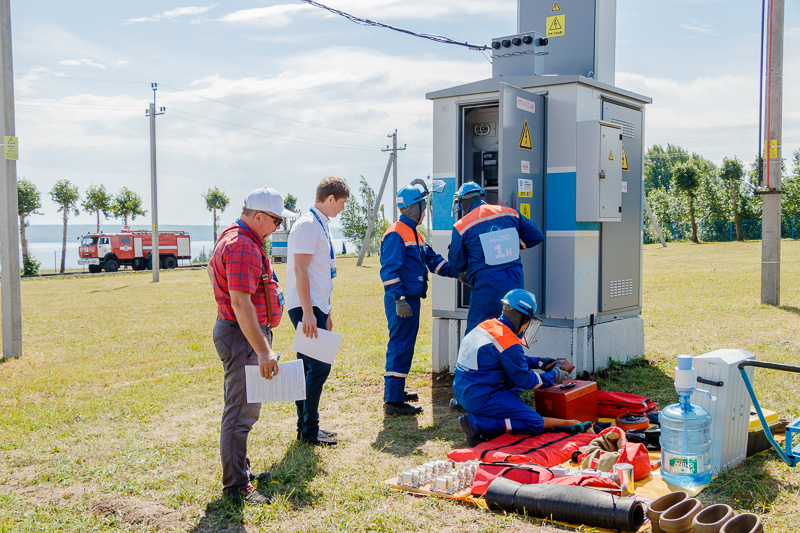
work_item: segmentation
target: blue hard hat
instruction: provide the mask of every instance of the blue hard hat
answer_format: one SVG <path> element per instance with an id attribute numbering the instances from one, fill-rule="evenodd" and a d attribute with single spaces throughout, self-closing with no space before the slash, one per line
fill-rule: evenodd
<path id="1" fill-rule="evenodd" d="M 513 289 L 505 295 L 501 301 L 502 303 L 511 307 L 522 313 L 532 319 L 534 318 L 537 306 L 535 296 L 531 293 L 523 289 Z"/>
<path id="2" fill-rule="evenodd" d="M 401 209 L 412 205 L 422 201 L 426 198 L 427 192 L 421 185 L 416 184 L 405 187 L 399 191 L 396 197 L 396 201 L 397 207 Z"/>
<path id="3" fill-rule="evenodd" d="M 424 180 L 420 179 L 415 179 L 409 186 L 405 187 L 399 191 L 396 197 L 397 208 L 401 209 L 423 201 L 434 192 L 441 192 L 444 188 L 446 182 L 439 180 L 432 181 L 430 191 Z"/>
<path id="4" fill-rule="evenodd" d="M 451 214 L 453 217 L 460 208 L 460 201 L 465 197 L 474 196 L 476 195 L 485 196 L 485 192 L 481 186 L 474 182 L 466 182 L 455 192 Z"/>

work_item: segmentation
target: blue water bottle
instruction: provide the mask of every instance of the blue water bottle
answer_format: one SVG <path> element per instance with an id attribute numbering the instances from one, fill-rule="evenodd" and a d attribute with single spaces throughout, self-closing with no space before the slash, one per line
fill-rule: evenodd
<path id="1" fill-rule="evenodd" d="M 709 483 L 712 477 L 711 466 L 711 439 L 710 435 L 711 417 L 707 411 L 699 406 L 690 404 L 689 400 L 692 393 L 696 390 L 711 396 L 709 392 L 696 388 L 696 375 L 692 365 L 692 356 L 680 355 L 675 372 L 675 387 L 679 397 L 679 403 L 669 405 L 661 411 L 660 415 L 662 459 L 661 472 L 663 479 L 671 485 L 690 489 L 703 486 Z"/>

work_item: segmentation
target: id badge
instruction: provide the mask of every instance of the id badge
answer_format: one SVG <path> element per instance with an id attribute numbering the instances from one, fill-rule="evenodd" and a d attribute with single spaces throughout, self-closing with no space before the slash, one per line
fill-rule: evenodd
<path id="1" fill-rule="evenodd" d="M 279 285 L 275 284 L 277 285 L 277 294 L 279 305 L 282 309 L 284 307 L 284 303 L 285 303 L 284 299 L 284 295 L 282 289 Z"/>
<path id="2" fill-rule="evenodd" d="M 507 263 L 518 259 L 520 251 L 519 236 L 515 228 L 507 228 L 507 229 L 481 234 L 480 239 L 485 259 L 486 265 L 498 265 Z"/>
<path id="3" fill-rule="evenodd" d="M 331 279 L 336 278 L 337 276 L 337 269 L 335 263 L 335 261 L 333 261 L 332 260 L 330 269 L 331 275 Z"/>

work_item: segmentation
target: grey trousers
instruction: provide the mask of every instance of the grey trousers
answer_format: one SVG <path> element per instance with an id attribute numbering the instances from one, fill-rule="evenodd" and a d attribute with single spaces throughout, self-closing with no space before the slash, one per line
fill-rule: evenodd
<path id="1" fill-rule="evenodd" d="M 245 365 L 258 365 L 257 355 L 240 329 L 237 323 L 217 318 L 213 331 L 213 341 L 218 354 L 223 364 L 224 374 L 224 410 L 222 416 L 220 434 L 220 450 L 223 473 L 223 490 L 233 490 L 249 485 L 249 471 L 247 459 L 247 437 L 252 427 L 259 418 L 261 403 L 246 403 Z M 272 343 L 272 331 L 268 326 L 261 326 L 268 339 Z"/>

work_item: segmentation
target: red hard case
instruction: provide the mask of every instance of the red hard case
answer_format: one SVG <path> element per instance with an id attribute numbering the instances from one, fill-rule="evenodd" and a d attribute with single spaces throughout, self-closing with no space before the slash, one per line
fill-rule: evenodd
<path id="1" fill-rule="evenodd" d="M 536 410 L 541 416 L 546 417 L 596 422 L 598 418 L 597 387 L 596 382 L 577 380 L 565 380 L 562 384 L 535 391 L 535 400 Z M 572 382 L 575 386 L 569 386 Z"/>

